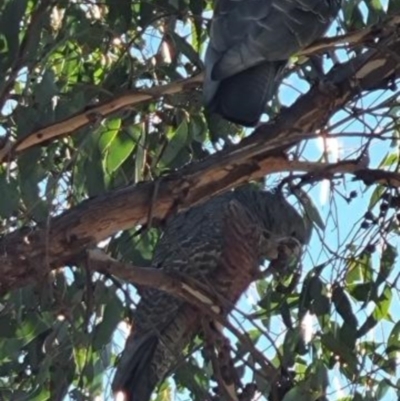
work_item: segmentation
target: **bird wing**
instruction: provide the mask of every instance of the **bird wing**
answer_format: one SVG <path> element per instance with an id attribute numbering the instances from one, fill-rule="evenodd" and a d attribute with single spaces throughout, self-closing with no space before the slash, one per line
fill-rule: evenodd
<path id="1" fill-rule="evenodd" d="M 254 279 L 261 260 L 270 254 L 270 245 L 262 245 L 262 238 L 266 227 L 272 232 L 268 242 L 273 239 L 275 230 L 278 238 L 290 236 L 293 228 L 301 218 L 294 209 L 275 195 L 257 195 L 258 191 L 248 188 L 222 195 L 175 217 L 169 223 L 156 249 L 152 265 L 167 272 L 180 274 L 207 284 L 210 291 L 219 298 L 222 316 L 227 316 L 243 292 Z M 142 297 L 135 314 L 134 326 L 118 365 L 113 384 L 113 391 L 124 391 L 128 401 L 148 401 L 155 387 L 181 359 L 184 349 L 192 338 L 198 333 L 207 317 L 194 306 L 156 289 L 148 289 L 142 292 Z M 279 216 L 269 216 L 270 211 L 291 220 L 282 226 Z"/>
<path id="2" fill-rule="evenodd" d="M 211 76 L 213 80 L 221 80 L 266 61 L 286 61 L 295 53 L 309 44 L 324 33 L 339 7 L 334 7 L 338 2 L 334 0 L 218 0 L 216 6 L 211 27 L 210 40 L 208 55 L 212 68 Z"/>
<path id="3" fill-rule="evenodd" d="M 135 311 L 133 327 L 120 360 L 113 383 L 113 391 L 125 391 L 128 400 L 147 401 L 156 385 L 179 359 L 184 348 L 188 342 L 198 330 L 200 323 L 198 313 L 194 307 L 162 291 L 151 288 L 146 288 L 141 293 L 141 299 Z M 216 268 L 222 251 L 222 237 L 220 220 L 218 216 L 219 205 L 215 202 L 196 208 L 192 209 L 173 218 L 167 225 L 166 229 L 155 250 L 152 266 L 167 272 L 186 275 L 190 278 L 197 279 L 212 273 Z"/>
<path id="4" fill-rule="evenodd" d="M 223 207 L 223 203 L 219 204 L 215 200 L 213 203 L 194 208 L 185 213 L 178 215 L 169 223 L 155 251 L 152 263 L 153 267 L 160 268 L 165 272 L 188 277 L 195 280 L 205 281 L 210 274 L 216 269 L 218 260 L 222 251 L 221 219 L 218 218 L 218 209 Z M 149 288 L 144 290 L 136 312 L 137 330 L 145 332 L 150 330 L 161 329 L 169 322 L 174 319 L 178 310 L 184 302 L 156 289 Z"/>

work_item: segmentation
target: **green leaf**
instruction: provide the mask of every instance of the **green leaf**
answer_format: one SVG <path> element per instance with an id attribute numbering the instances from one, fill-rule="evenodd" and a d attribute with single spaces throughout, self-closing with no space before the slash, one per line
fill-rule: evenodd
<path id="1" fill-rule="evenodd" d="M 361 326 L 358 330 L 357 335 L 358 338 L 360 338 L 366 334 L 373 328 L 375 327 L 378 322 L 378 320 L 372 315 L 371 314 Z"/>
<path id="2" fill-rule="evenodd" d="M 369 12 L 368 13 L 368 17 L 367 24 L 370 25 L 375 24 L 379 22 L 384 18 L 385 14 L 384 9 L 383 11 L 383 6 L 380 0 L 367 0 L 366 3 L 368 7 Z"/>
<path id="3" fill-rule="evenodd" d="M 376 401 L 377 400 L 385 399 L 384 398 L 390 388 L 393 388 L 393 386 L 388 379 L 385 378 L 379 381 L 376 391 L 375 392 Z"/>
<path id="4" fill-rule="evenodd" d="M 379 269 L 378 275 L 375 283 L 376 289 L 380 284 L 384 283 L 389 276 L 392 271 L 394 267 L 397 256 L 397 252 L 396 248 L 389 244 L 386 244 L 386 246 L 382 253 Z"/>
<path id="5" fill-rule="evenodd" d="M 192 140 L 197 142 L 202 143 L 206 140 L 207 134 L 207 126 L 205 122 L 201 116 L 192 115 L 189 121 L 189 130 L 190 136 Z"/>
<path id="6" fill-rule="evenodd" d="M 298 195 L 298 197 L 305 211 L 305 215 L 322 230 L 325 230 L 325 223 L 324 223 L 318 210 L 311 198 L 306 192 L 299 189 L 296 189 L 296 195 Z"/>
<path id="7" fill-rule="evenodd" d="M 349 1 L 344 3 L 344 7 L 343 7 L 346 25 L 347 25 L 347 30 L 350 31 L 361 29 L 365 26 L 363 15 L 363 14 L 359 8 L 357 3 L 352 1 Z"/>
<path id="8" fill-rule="evenodd" d="M 354 350 L 356 346 L 357 336 L 358 332 L 357 331 L 357 327 L 353 325 L 349 325 L 348 323 L 343 323 L 338 332 L 338 337 L 343 344 L 344 344 L 350 349 Z"/>
<path id="9" fill-rule="evenodd" d="M 332 300 L 338 313 L 347 324 L 355 328 L 357 327 L 358 323 L 357 319 L 354 314 L 349 300 L 347 296 L 342 287 L 337 283 L 333 288 L 332 296 Z"/>
<path id="10" fill-rule="evenodd" d="M 237 351 L 236 352 L 236 358 L 241 359 L 249 352 L 249 348 L 242 341 L 238 340 L 236 347 Z M 252 344 L 256 345 L 258 341 L 262 334 L 260 330 L 256 329 L 252 329 L 248 331 L 247 330 L 247 335 L 249 339 L 250 337 Z"/>
<path id="11" fill-rule="evenodd" d="M 157 392 L 157 396 L 155 400 L 156 401 L 171 401 L 172 399 L 171 393 L 172 391 L 170 387 L 168 382 L 164 382 L 159 388 Z"/>
<path id="12" fill-rule="evenodd" d="M 114 139 L 110 144 L 107 154 L 106 161 L 106 167 L 107 171 L 111 173 L 117 170 L 132 153 L 136 146 L 137 141 L 125 132 L 121 131 Z"/>
<path id="13" fill-rule="evenodd" d="M 289 329 L 286 334 L 283 345 L 283 360 L 282 362 L 284 366 L 291 366 L 294 364 L 296 352 L 299 343 L 302 339 L 299 331 L 295 329 Z"/>
<path id="14" fill-rule="evenodd" d="M 28 1 L 26 0 L 12 0 L 14 1 L 9 1 L 2 12 L 0 20 L 0 32 L 6 37 L 8 53 L 6 58 L 7 62 L 3 67 L 4 72 L 9 65 L 16 60 L 19 49 L 20 27 L 21 21 L 26 9 Z"/>
<path id="15" fill-rule="evenodd" d="M 378 321 L 382 320 L 383 319 L 387 319 L 389 315 L 389 310 L 391 305 L 392 295 L 392 291 L 389 285 L 385 286 L 385 287 L 383 292 L 377 301 L 376 307 L 373 313 L 374 318 Z"/>
<path id="16" fill-rule="evenodd" d="M 367 303 L 371 298 L 372 297 L 373 285 L 372 283 L 361 283 L 363 284 L 359 284 L 351 285 L 347 287 L 350 295 L 355 299 L 362 302 Z"/>
<path id="17" fill-rule="evenodd" d="M 175 372 L 174 377 L 177 383 L 178 392 L 182 392 L 184 389 L 188 389 L 194 400 L 199 401 L 204 400 L 207 394 L 206 390 L 208 385 L 209 379 L 206 373 L 206 369 L 201 369 L 194 360 L 190 357 L 189 361 L 183 364 L 177 368 Z M 165 381 L 162 385 L 162 388 L 168 388 L 168 387 Z"/>
<path id="18" fill-rule="evenodd" d="M 377 203 L 381 201 L 383 193 L 386 192 L 386 187 L 381 185 L 377 185 L 374 190 L 372 195 L 368 206 L 368 210 L 372 210 L 376 205 Z"/>
<path id="19" fill-rule="evenodd" d="M 36 103 L 38 104 L 39 108 L 43 108 L 43 107 L 51 102 L 54 96 L 58 95 L 59 91 L 57 85 L 55 84 L 56 78 L 55 74 L 54 74 L 53 70 L 49 69 L 44 72 L 39 82 L 34 89 L 34 94 Z"/>
<path id="20" fill-rule="evenodd" d="M 308 391 L 300 387 L 294 387 L 286 393 L 282 401 L 315 401 L 319 398 L 319 394 L 314 394 L 310 391 L 308 389 Z"/>
<path id="21" fill-rule="evenodd" d="M 308 277 L 305 281 L 304 279 L 303 287 L 300 295 L 299 306 L 299 315 L 300 321 L 306 312 L 310 311 L 319 317 L 326 315 L 330 313 L 330 301 L 326 294 L 326 288 L 324 284 L 319 276 L 313 272 Z"/>
<path id="22" fill-rule="evenodd" d="M 195 49 L 201 54 L 201 46 L 202 24 L 203 4 L 201 1 L 195 0 L 190 0 L 189 7 L 192 13 L 196 17 L 192 19 L 191 30 L 192 44 Z"/>
<path id="23" fill-rule="evenodd" d="M 380 164 L 378 168 L 386 167 L 390 167 L 397 164 L 399 160 L 399 155 L 396 153 L 388 153 L 390 154 L 386 154 L 380 163 Z"/>
<path id="24" fill-rule="evenodd" d="M 400 351 L 400 321 L 396 322 L 396 323 L 392 329 L 388 338 L 387 345 L 387 352 L 390 353 Z"/>
<path id="25" fill-rule="evenodd" d="M 0 172 L 0 217 L 4 218 L 8 218 L 12 216 L 16 212 L 17 212 L 20 206 L 19 199 L 20 201 L 20 196 L 18 188 L 18 184 L 16 180 L 12 178 L 7 179 L 6 173 Z"/>
<path id="26" fill-rule="evenodd" d="M 112 255 L 118 255 L 121 260 L 127 261 L 139 266 L 149 266 L 152 258 L 155 245 L 159 238 L 159 231 L 156 229 L 148 229 L 142 236 L 139 242 L 135 236 L 136 230 L 132 228 L 132 230 L 123 232 L 119 238 L 115 241 L 112 241 L 109 246 L 109 250 Z"/>
<path id="27" fill-rule="evenodd" d="M 188 125 L 186 121 L 187 120 L 183 120 L 176 130 L 175 132 L 169 130 L 167 136 L 169 140 L 167 145 L 161 157 L 161 162 L 163 166 L 167 166 L 176 158 L 178 154 L 186 145 L 188 137 Z"/>
<path id="28" fill-rule="evenodd" d="M 310 366 L 306 374 L 307 380 L 306 379 L 307 386 L 312 392 L 321 395 L 325 394 L 326 390 L 329 385 L 328 370 L 324 364 L 321 360 L 317 360 Z"/>
<path id="29" fill-rule="evenodd" d="M 132 20 L 132 11 L 131 4 L 132 4 L 131 0 L 105 0 L 108 7 L 109 17 L 109 23 L 114 27 L 115 31 L 121 34 L 126 33 L 127 30 Z"/>
<path id="30" fill-rule="evenodd" d="M 120 299 L 116 296 L 115 292 L 106 291 L 110 294 L 102 300 L 107 302 L 103 307 L 104 309 L 101 322 L 97 324 L 94 330 L 94 335 L 92 343 L 94 350 L 98 350 L 107 345 L 110 341 L 113 333 L 118 324 L 121 320 L 123 308 Z M 101 298 L 98 302 L 102 302 Z"/>
<path id="31" fill-rule="evenodd" d="M 53 317 L 51 313 L 47 313 L 43 312 L 40 315 L 34 312 L 25 315 L 23 321 L 18 326 L 16 333 L 16 338 L 22 340 L 23 344 L 27 344 L 34 339 L 40 334 L 48 330 L 51 326 L 53 321 Z"/>
<path id="32" fill-rule="evenodd" d="M 102 167 L 100 154 L 94 151 L 91 156 L 84 161 L 83 166 L 83 172 L 81 169 L 80 173 L 84 172 L 84 177 L 88 195 L 92 197 L 104 193 L 106 188 Z"/>
<path id="33" fill-rule="evenodd" d="M 262 394 L 270 393 L 271 388 L 271 384 L 269 380 L 266 379 L 265 375 L 261 370 L 260 374 L 258 371 L 254 371 L 253 380 L 255 383 L 257 387 L 257 391 L 258 391 Z"/>
<path id="34" fill-rule="evenodd" d="M 326 332 L 321 335 L 321 341 L 324 346 L 331 351 L 335 355 L 340 357 L 341 361 L 347 364 L 349 371 L 353 372 L 356 368 L 357 364 L 357 359 L 353 350 L 349 348 L 346 344 L 341 341 L 339 337 L 331 332 Z"/>
<path id="35" fill-rule="evenodd" d="M 40 149 L 31 149 L 18 158 L 18 166 L 19 170 L 20 188 L 21 197 L 27 212 L 31 217 L 37 221 L 42 222 L 46 220 L 49 212 L 47 203 L 41 198 L 39 190 L 39 184 L 45 177 L 45 172 L 41 167 L 39 161 L 41 154 Z"/>
<path id="36" fill-rule="evenodd" d="M 135 130 L 136 134 L 139 137 L 138 142 L 136 149 L 135 166 L 135 182 L 138 182 L 144 179 L 144 171 L 146 160 L 146 137 L 145 130 L 141 129 L 142 127 L 135 126 Z"/>
<path id="37" fill-rule="evenodd" d="M 386 285 L 382 293 L 379 298 L 375 300 L 376 305 L 373 312 L 367 319 L 364 324 L 360 327 L 358 335 L 360 337 L 365 334 L 374 327 L 377 323 L 383 319 L 389 320 L 390 317 L 389 312 L 393 295 L 390 286 Z"/>
<path id="38" fill-rule="evenodd" d="M 346 271 L 347 271 L 345 279 L 347 284 L 353 284 L 356 282 L 361 282 L 366 283 L 364 282 L 372 281 L 373 276 L 373 272 L 371 259 L 371 255 L 364 252 L 361 256 L 357 257 L 353 257 L 349 258 Z"/>
<path id="39" fill-rule="evenodd" d="M 117 119 L 115 118 L 107 121 L 107 122 L 100 132 L 99 145 L 99 149 L 101 153 L 103 153 L 108 150 L 110 146 L 115 139 L 121 127 L 121 119 Z"/>
<path id="40" fill-rule="evenodd" d="M 204 66 L 199 56 L 199 53 L 195 50 L 193 48 L 189 43 L 180 36 L 175 33 L 176 32 L 171 31 L 170 34 L 171 37 L 178 50 L 194 65 L 198 67 L 200 71 L 201 70 L 205 67 Z"/>

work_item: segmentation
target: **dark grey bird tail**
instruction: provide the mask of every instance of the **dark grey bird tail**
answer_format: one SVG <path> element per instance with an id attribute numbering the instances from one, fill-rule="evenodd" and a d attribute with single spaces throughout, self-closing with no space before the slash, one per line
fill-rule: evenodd
<path id="1" fill-rule="evenodd" d="M 241 125 L 248 126 L 252 126 L 256 125 L 265 109 L 266 104 L 273 95 L 277 85 L 276 78 L 283 68 L 286 62 L 268 62 L 251 68 L 225 79 L 220 82 L 215 94 L 208 106 L 210 111 L 221 115 L 228 120 Z"/>
<path id="2" fill-rule="evenodd" d="M 118 367 L 112 386 L 114 393 L 123 392 L 125 396 L 124 400 L 129 401 L 149 401 L 158 381 L 151 373 L 151 362 L 159 341 L 157 336 L 147 336 L 134 342 L 132 348 L 127 352 L 125 351 Z"/>

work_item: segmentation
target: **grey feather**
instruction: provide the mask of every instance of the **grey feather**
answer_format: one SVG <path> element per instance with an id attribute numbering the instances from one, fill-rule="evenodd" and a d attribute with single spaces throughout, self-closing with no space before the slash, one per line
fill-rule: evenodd
<path id="1" fill-rule="evenodd" d="M 206 96 L 210 96 L 208 103 L 210 110 L 215 110 L 226 119 L 237 124 L 253 126 L 258 122 L 267 102 L 273 95 L 276 89 L 276 78 L 284 68 L 285 62 L 271 62 L 252 67 L 221 81 L 216 85 L 214 93 L 207 92 Z"/>
<path id="2" fill-rule="evenodd" d="M 206 74 L 203 88 L 205 105 L 213 112 L 221 114 L 230 121 L 242 120 L 243 125 L 254 125 L 259 119 L 265 107 L 266 102 L 272 97 L 281 70 L 291 56 L 310 44 L 323 35 L 340 9 L 340 0 L 217 0 L 210 32 L 210 40 L 205 57 Z M 237 93 L 244 93 L 248 82 L 253 83 L 252 74 L 257 75 L 254 81 L 260 82 L 260 77 L 268 77 L 259 86 L 257 90 L 246 90 L 247 99 L 243 96 L 238 97 Z M 248 109 L 254 106 L 256 110 L 246 118 L 246 111 L 238 118 L 234 118 L 246 100 L 250 103 Z M 243 71 L 248 71 L 245 78 L 233 79 L 238 75 L 244 76 Z M 269 72 L 262 75 L 263 66 Z M 219 90 L 224 91 L 224 96 L 220 95 Z M 258 91 L 268 95 L 261 96 Z M 275 71 L 274 76 L 270 71 Z M 227 79 L 230 83 L 226 84 Z"/>
<path id="3" fill-rule="evenodd" d="M 235 191 L 226 193 L 176 216 L 169 221 L 162 237 L 155 251 L 152 266 L 162 269 L 166 272 L 177 273 L 202 282 L 227 300 L 223 314 L 228 314 L 240 296 L 253 279 L 249 272 L 257 270 L 264 259 L 276 258 L 279 243 L 291 244 L 292 249 L 298 249 L 308 242 L 310 235 L 310 228 L 296 211 L 280 194 L 261 191 L 249 185 Z M 201 315 L 195 307 L 160 290 L 148 288 L 141 295 L 141 300 L 136 310 L 133 329 L 119 363 L 113 384 L 113 391 L 124 391 L 127 401 L 148 401 L 156 385 L 166 377 L 182 358 L 184 349 L 201 328 Z"/>

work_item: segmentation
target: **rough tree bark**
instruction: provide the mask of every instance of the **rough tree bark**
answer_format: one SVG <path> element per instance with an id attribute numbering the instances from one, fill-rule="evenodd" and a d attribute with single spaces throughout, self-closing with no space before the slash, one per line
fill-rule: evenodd
<path id="1" fill-rule="evenodd" d="M 400 186 L 400 175 L 377 170 L 369 170 L 365 162 L 356 161 L 342 162 L 334 165 L 291 162 L 281 155 L 285 149 L 302 140 L 311 138 L 324 129 L 330 117 L 342 107 L 359 96 L 365 91 L 390 88 L 391 82 L 399 76 L 400 64 L 397 56 L 400 52 L 400 41 L 395 33 L 398 16 L 379 29 L 380 36 L 379 49 L 373 49 L 345 63 L 334 67 L 326 76 L 326 81 L 315 85 L 291 107 L 282 111 L 276 119 L 259 127 L 239 144 L 160 179 L 120 189 L 87 201 L 51 220 L 46 228 L 21 229 L 5 236 L 0 241 L 0 294 L 20 287 L 48 273 L 50 269 L 78 262 L 87 248 L 121 230 L 165 219 L 170 213 L 185 209 L 248 180 L 262 177 L 269 173 L 281 171 L 305 171 L 322 176 L 337 173 L 351 173 L 368 183 L 379 182 L 392 186 Z"/>

